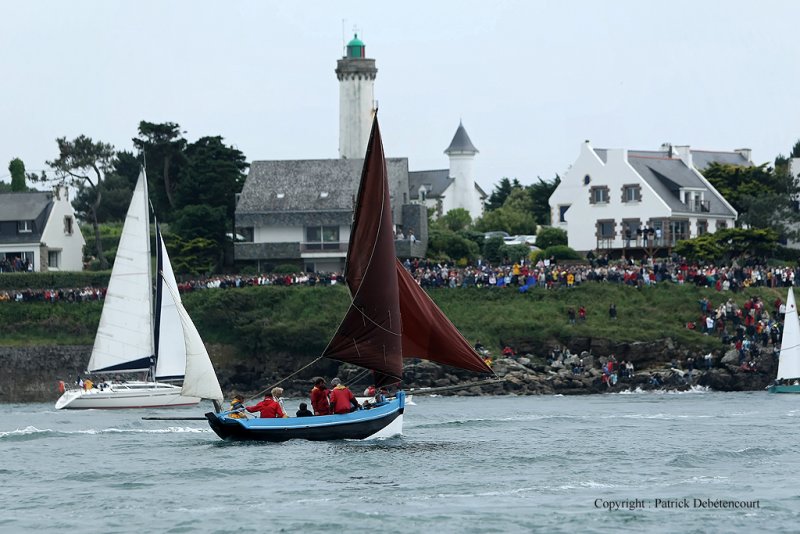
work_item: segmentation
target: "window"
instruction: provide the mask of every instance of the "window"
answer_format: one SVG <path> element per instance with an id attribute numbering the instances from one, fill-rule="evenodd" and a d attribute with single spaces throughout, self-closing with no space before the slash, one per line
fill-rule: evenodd
<path id="1" fill-rule="evenodd" d="M 638 185 L 624 185 L 622 189 L 623 193 L 622 198 L 622 203 L 635 202 L 639 202 L 641 199 L 641 187 Z"/>
<path id="2" fill-rule="evenodd" d="M 602 238 L 613 238 L 615 234 L 615 225 L 614 221 L 610 220 L 608 221 L 598 221 L 597 226 L 598 236 Z"/>
<path id="3" fill-rule="evenodd" d="M 589 174 L 585 175 L 583 181 L 584 185 L 588 185 L 591 181 L 591 178 Z"/>
<path id="4" fill-rule="evenodd" d="M 700 236 L 705 234 L 708 233 L 708 225 L 707 221 L 703 220 L 698 220 L 697 223 L 697 236 Z"/>
<path id="5" fill-rule="evenodd" d="M 725 221 L 719 220 L 716 222 L 716 226 L 717 230 L 726 229 L 727 227 L 727 222 Z"/>
<path id="6" fill-rule="evenodd" d="M 73 220 L 72 216 L 65 216 L 64 219 L 64 233 L 67 235 L 72 235 L 73 233 Z"/>
<path id="7" fill-rule="evenodd" d="M 335 250 L 339 248 L 339 226 L 310 226 L 305 228 L 306 238 L 305 248 L 308 250 Z"/>
<path id="8" fill-rule="evenodd" d="M 571 205 L 562 205 L 560 206 L 559 207 L 559 222 L 567 222 L 565 218 L 565 215 Z"/>
<path id="9" fill-rule="evenodd" d="M 602 186 L 597 187 L 592 187 L 591 189 L 590 204 L 605 204 L 609 202 L 609 191 L 608 187 Z"/>
<path id="10" fill-rule="evenodd" d="M 18 222 L 18 233 L 29 233 L 33 231 L 33 220 L 23 220 Z"/>
<path id="11" fill-rule="evenodd" d="M 60 263 L 61 251 L 54 250 L 50 250 L 48 253 L 48 264 L 49 268 L 56 269 L 60 267 Z"/>

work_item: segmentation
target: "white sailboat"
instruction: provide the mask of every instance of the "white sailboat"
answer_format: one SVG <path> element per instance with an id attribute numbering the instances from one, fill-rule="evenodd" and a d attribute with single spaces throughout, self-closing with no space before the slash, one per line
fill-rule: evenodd
<path id="1" fill-rule="evenodd" d="M 775 384 L 768 387 L 770 393 L 800 393 L 800 320 L 796 306 L 793 290 L 790 286 L 788 291 L 779 359 L 778 370 Z"/>
<path id="2" fill-rule="evenodd" d="M 193 405 L 199 403 L 200 396 L 183 394 L 181 387 L 167 381 L 183 380 L 187 361 L 186 336 L 197 336 L 190 343 L 203 343 L 181 304 L 173 271 L 160 232 L 157 227 L 158 269 L 160 274 L 156 281 L 155 306 L 150 252 L 149 207 L 146 176 L 143 169 L 136 184 L 126 217 L 103 308 L 87 372 L 93 374 L 121 375 L 135 373 L 139 375 L 148 374 L 150 380 L 105 381 L 90 389 L 68 389 L 56 402 L 55 409 L 103 409 L 160 407 Z M 187 332 L 187 320 L 193 332 Z"/>

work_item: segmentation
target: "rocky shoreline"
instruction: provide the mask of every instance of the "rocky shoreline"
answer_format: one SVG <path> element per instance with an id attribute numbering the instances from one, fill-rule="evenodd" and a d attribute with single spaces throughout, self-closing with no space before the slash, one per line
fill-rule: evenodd
<path id="1" fill-rule="evenodd" d="M 491 364 L 498 380 L 486 384 L 487 377 L 425 361 L 411 360 L 404 366 L 404 387 L 419 395 L 435 392 L 441 395 L 471 396 L 490 395 L 578 395 L 660 390 L 683 391 L 699 386 L 719 391 L 740 391 L 763 390 L 774 378 L 778 361 L 770 354 L 764 354 L 755 360 L 755 371 L 745 371 L 740 366 L 736 350 L 714 353 L 707 370 L 702 355 L 693 355 L 672 345 L 669 340 L 650 344 L 613 344 L 600 340 L 570 344 L 576 354 L 552 360 L 526 352 L 524 356 L 495 359 Z M 58 381 L 73 382 L 87 363 L 91 346 L 47 346 L 43 347 L 0 347 L 0 403 L 55 401 L 59 396 Z M 224 393 L 256 394 L 304 365 L 289 356 L 274 357 L 272 362 L 252 362 L 235 357 L 223 346 L 210 347 Z M 337 367 L 335 362 L 326 362 L 282 383 L 287 396 L 306 396 L 310 388 L 310 378 L 316 373 L 331 378 L 337 374 L 357 392 L 367 381 L 362 369 L 345 364 Z M 619 378 L 614 386 L 602 380 L 603 367 L 614 353 L 619 360 L 631 361 L 636 368 L 633 376 Z M 698 362 L 691 373 L 685 367 L 689 356 Z M 597 349 L 604 350 L 604 356 L 595 356 Z M 582 361 L 582 369 L 574 369 Z"/>

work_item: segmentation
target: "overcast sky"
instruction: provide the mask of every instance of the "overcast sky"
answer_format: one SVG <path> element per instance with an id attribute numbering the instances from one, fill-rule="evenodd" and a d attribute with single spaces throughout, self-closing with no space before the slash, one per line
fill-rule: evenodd
<path id="1" fill-rule="evenodd" d="M 344 46 L 356 26 L 378 68 L 375 90 L 387 156 L 408 157 L 411 170 L 448 168 L 444 153 L 461 119 L 479 152 L 475 161 L 477 182 L 489 192 L 501 177 L 517 178 L 525 184 L 563 172 L 576 160 L 580 143 L 589 138 L 595 147 L 655 148 L 665 141 L 705 149 L 752 148 L 755 163 L 771 161 L 800 138 L 800 47 L 798 37 L 800 2 L 784 1 L 435 1 L 375 2 L 361 1 L 40 1 L 4 0 L 0 5 L 0 180 L 9 182 L 8 161 L 20 156 L 29 171 L 45 169 L 45 161 L 57 157 L 56 137 L 86 135 L 130 151 L 139 120 L 179 123 L 191 142 L 204 135 L 220 135 L 244 152 L 248 160 L 338 158 L 338 82 L 333 71 Z"/>

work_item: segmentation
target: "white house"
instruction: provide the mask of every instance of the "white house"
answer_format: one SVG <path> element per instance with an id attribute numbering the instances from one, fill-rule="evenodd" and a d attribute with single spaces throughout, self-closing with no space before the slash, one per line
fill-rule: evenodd
<path id="1" fill-rule="evenodd" d="M 663 145 L 660 150 L 646 151 L 619 149 L 594 149 L 588 140 L 583 143 L 577 160 L 564 175 L 549 200 L 553 225 L 567 231 L 569 247 L 581 251 L 598 250 L 623 252 L 636 247 L 649 249 L 648 254 L 659 248 L 668 249 L 678 241 L 733 226 L 738 215 L 735 210 L 704 177 L 700 172 L 713 162 L 752 166 L 749 149 L 721 152 L 693 150 L 688 146 Z"/>
<path id="2" fill-rule="evenodd" d="M 85 242 L 75 218 L 75 213 L 69 200 L 67 188 L 59 188 L 51 192 L 17 192 L 0 194 L 0 265 L 3 270 L 62 271 L 81 271 L 83 267 L 83 249 Z"/>
<path id="3" fill-rule="evenodd" d="M 487 196 L 480 186 L 475 183 L 474 168 L 474 158 L 479 151 L 473 144 L 462 123 L 460 123 L 450 144 L 444 153 L 448 155 L 450 164 L 448 169 L 409 172 L 409 180 L 410 196 L 412 200 L 434 209 L 434 216 L 438 218 L 453 209 L 464 208 L 469 212 L 473 220 L 483 215 L 484 202 Z"/>

